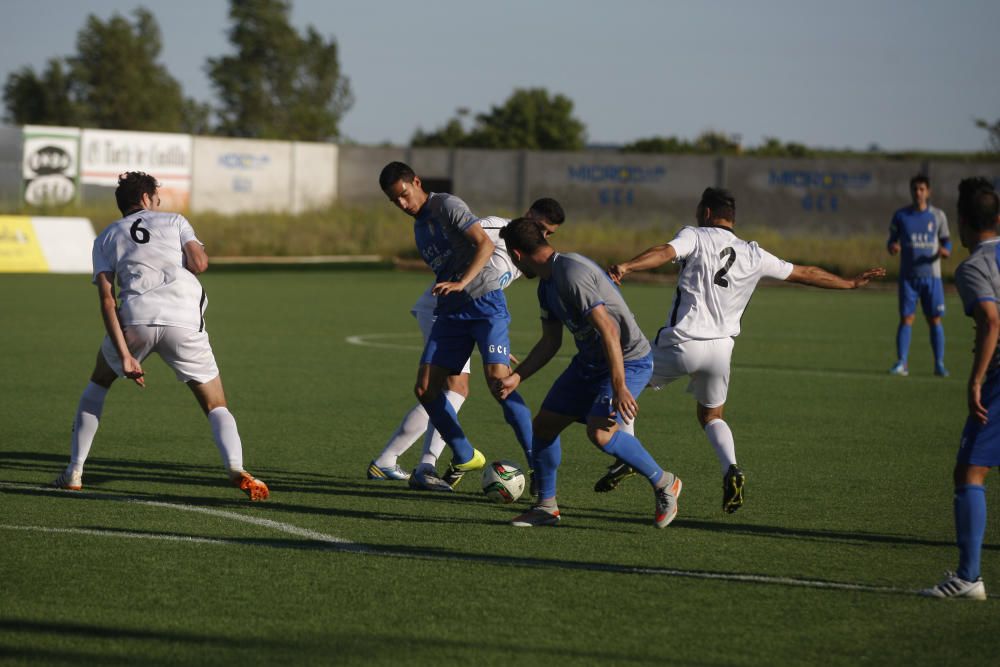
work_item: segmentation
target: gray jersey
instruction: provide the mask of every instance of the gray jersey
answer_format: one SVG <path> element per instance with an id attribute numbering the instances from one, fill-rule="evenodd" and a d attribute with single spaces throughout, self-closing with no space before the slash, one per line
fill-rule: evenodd
<path id="1" fill-rule="evenodd" d="M 552 275 L 550 279 L 539 281 L 538 294 L 542 320 L 561 320 L 573 335 L 578 349 L 578 358 L 590 365 L 607 369 L 607 362 L 599 333 L 593 326 L 587 316 L 596 306 L 603 305 L 620 330 L 619 336 L 624 362 L 643 358 L 650 353 L 650 345 L 640 329 L 619 290 L 602 269 L 588 258 L 574 253 L 556 253 L 552 260 Z"/>
<path id="2" fill-rule="evenodd" d="M 434 272 L 438 282 L 450 282 L 462 279 L 476 253 L 477 245 L 466 236 L 466 231 L 473 225 L 478 225 L 480 221 L 460 198 L 444 193 L 431 193 L 427 201 L 415 217 L 414 230 L 416 245 L 426 263 Z M 450 294 L 438 299 L 438 313 L 453 312 L 471 301 L 501 288 L 502 271 L 488 263 L 471 281 L 463 292 Z"/>
<path id="3" fill-rule="evenodd" d="M 982 302 L 1000 302 L 1000 245 L 1000 239 L 992 239 L 979 244 L 966 260 L 962 262 L 956 270 L 955 281 L 966 314 L 972 316 L 976 304 Z M 998 355 L 999 348 L 994 350 L 988 370 L 993 371 L 1000 366 L 1000 355 Z"/>

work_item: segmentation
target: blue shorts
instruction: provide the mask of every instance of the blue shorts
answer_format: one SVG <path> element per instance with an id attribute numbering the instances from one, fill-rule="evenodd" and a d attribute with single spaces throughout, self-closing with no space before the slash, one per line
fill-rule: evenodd
<path id="1" fill-rule="evenodd" d="M 898 285 L 899 311 L 901 317 L 906 317 L 915 314 L 918 297 L 921 304 L 923 313 L 927 317 L 939 317 L 944 315 L 945 308 L 943 285 L 941 278 L 900 278 Z"/>
<path id="2" fill-rule="evenodd" d="M 557 414 L 577 417 L 577 421 L 585 423 L 590 416 L 606 417 L 613 414 L 611 378 L 608 369 L 596 369 L 580 361 L 575 356 L 571 363 L 553 384 L 540 408 Z M 653 357 L 651 352 L 644 358 L 624 362 L 626 384 L 633 397 L 637 398 L 648 384 L 653 374 Z M 623 421 L 621 415 L 616 415 L 616 421 Z"/>
<path id="3" fill-rule="evenodd" d="M 959 464 L 989 467 L 1000 466 L 1000 370 L 993 370 L 987 377 L 982 387 L 981 400 L 989 414 L 989 421 L 984 425 L 971 417 L 967 418 L 963 431 L 957 459 Z"/>
<path id="4" fill-rule="evenodd" d="M 444 316 L 436 319 L 432 327 L 423 352 L 420 363 L 438 366 L 451 370 L 456 374 L 461 372 L 473 350 L 474 346 L 478 346 L 484 364 L 501 364 L 509 366 L 509 328 L 510 318 L 509 314 L 504 317 L 493 317 L 478 319 L 457 319 Z"/>

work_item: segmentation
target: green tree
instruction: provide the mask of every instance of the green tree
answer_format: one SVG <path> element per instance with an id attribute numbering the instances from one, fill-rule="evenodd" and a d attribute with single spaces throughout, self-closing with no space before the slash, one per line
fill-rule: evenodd
<path id="1" fill-rule="evenodd" d="M 984 129 L 987 133 L 987 140 L 986 145 L 988 151 L 1000 153 L 1000 118 L 994 123 L 990 123 L 984 119 L 976 119 L 975 123 L 977 127 Z"/>
<path id="2" fill-rule="evenodd" d="M 61 60 L 54 58 L 49 60 L 45 72 L 39 77 L 31 67 L 25 67 L 9 75 L 4 87 L 5 120 L 18 125 L 33 124 L 79 126 L 80 111 L 73 101 L 70 86 L 70 82 Z"/>
<path id="3" fill-rule="evenodd" d="M 31 68 L 23 68 L 9 76 L 4 89 L 7 119 L 17 123 L 44 123 L 128 130 L 191 131 L 198 121 L 207 118 L 206 107 L 183 97 L 181 86 L 157 60 L 162 48 L 160 30 L 152 12 L 140 7 L 133 12 L 134 24 L 115 12 L 106 22 L 90 14 L 77 35 L 77 54 L 63 59 L 52 58 L 42 76 L 37 76 Z"/>
<path id="4" fill-rule="evenodd" d="M 287 0 L 231 0 L 229 15 L 232 22 L 229 37 L 236 54 L 208 60 L 208 74 L 221 101 L 219 131 L 225 135 L 245 137 L 320 141 L 339 137 L 339 121 L 353 103 L 349 80 L 340 71 L 337 42 L 332 38 L 327 42 L 311 25 L 303 38 L 289 22 L 290 4 Z"/>
<path id="5" fill-rule="evenodd" d="M 441 128 L 430 133 L 417 129 L 410 142 L 414 146 L 438 146 L 507 149 L 562 150 L 578 150 L 583 148 L 586 136 L 585 125 L 572 115 L 573 103 L 570 99 L 560 94 L 551 95 L 543 88 L 530 89 L 516 89 L 502 106 L 495 106 L 487 113 L 477 114 L 472 128 L 467 133 L 458 118 L 453 118 Z"/>

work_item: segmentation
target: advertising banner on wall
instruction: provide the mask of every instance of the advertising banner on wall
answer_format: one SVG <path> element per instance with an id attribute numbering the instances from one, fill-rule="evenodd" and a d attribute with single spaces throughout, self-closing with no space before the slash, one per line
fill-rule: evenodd
<path id="1" fill-rule="evenodd" d="M 92 269 L 92 259 L 91 255 L 95 234 L 90 221 L 84 218 L 0 216 L 0 273 L 90 273 Z"/>
<path id="2" fill-rule="evenodd" d="M 183 134 L 83 129 L 80 144 L 80 157 L 81 183 L 115 188 L 119 174 L 126 171 L 141 171 L 151 174 L 161 183 L 160 195 L 163 208 L 169 210 L 184 210 L 188 208 L 191 187 L 192 159 L 192 136 Z"/>
<path id="3" fill-rule="evenodd" d="M 23 129 L 23 149 L 22 172 L 25 202 L 32 205 L 65 204 L 77 199 L 78 191 L 80 130 L 76 128 L 49 126 L 26 125 Z"/>
<path id="4" fill-rule="evenodd" d="M 288 142 L 257 140 L 197 137 L 195 141 L 194 162 L 199 179 L 192 203 L 192 211 L 215 211 L 226 215 L 249 211 L 289 211 L 291 207 L 292 165 L 292 144 Z"/>

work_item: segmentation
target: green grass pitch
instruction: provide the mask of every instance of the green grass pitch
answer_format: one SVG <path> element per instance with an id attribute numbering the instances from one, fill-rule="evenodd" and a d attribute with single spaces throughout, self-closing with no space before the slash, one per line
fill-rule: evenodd
<path id="1" fill-rule="evenodd" d="M 678 519 L 664 531 L 652 527 L 653 500 L 647 484 L 634 478 L 613 494 L 595 494 L 591 487 L 610 461 L 587 442 L 582 426 L 565 433 L 558 491 L 564 522 L 556 529 L 515 529 L 505 524 L 526 502 L 504 507 L 487 502 L 476 479 L 465 479 L 453 495 L 414 494 L 402 483 L 366 482 L 364 470 L 410 405 L 421 337 L 407 310 L 428 282 L 427 275 L 370 271 L 207 273 L 208 327 L 244 444 L 247 468 L 269 483 L 273 499 L 253 506 L 226 484 L 208 426 L 189 392 L 156 357 L 147 361 L 147 389 L 120 382 L 111 390 L 80 494 L 43 489 L 67 462 L 70 422 L 102 336 L 96 291 L 84 276 L 2 276 L 0 389 L 0 662 L 6 664 L 620 664 L 748 665 L 775 664 L 983 664 L 997 654 L 1000 608 L 995 597 L 983 603 L 926 600 L 912 594 L 955 566 L 950 473 L 965 412 L 964 383 L 971 362 L 972 326 L 951 294 L 945 320 L 950 379 L 934 378 L 925 323 L 916 322 L 909 379 L 886 375 L 894 357 L 895 293 L 889 286 L 850 294 L 791 287 L 761 287 L 745 315 L 737 342 L 727 415 L 748 480 L 746 506 L 733 516 L 722 514 L 719 470 L 682 383 L 641 395 L 637 434 L 658 461 L 685 481 Z M 472 396 L 459 415 L 471 439 L 491 459 L 521 459 L 520 450 L 476 370 Z M 520 281 L 510 288 L 513 351 L 525 355 L 539 333 L 533 282 Z M 653 335 L 669 308 L 673 286 L 626 284 L 625 293 L 647 335 Z M 988 487 L 990 518 L 982 564 L 988 592 L 1000 593 L 1000 486 L 993 477 Z M 521 390 L 534 409 L 569 357 L 569 335 L 561 356 Z M 401 462 L 410 468 L 419 456 L 416 447 Z"/>

